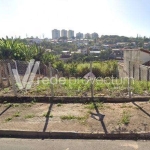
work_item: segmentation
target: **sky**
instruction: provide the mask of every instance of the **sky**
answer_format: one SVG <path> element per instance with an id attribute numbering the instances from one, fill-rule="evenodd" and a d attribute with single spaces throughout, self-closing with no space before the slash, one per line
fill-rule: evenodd
<path id="1" fill-rule="evenodd" d="M 19 37 L 23 38 L 32 36 L 34 37 L 38 36 L 40 38 L 51 38 L 52 34 L 51 31 L 54 29 L 64 29 L 68 30 L 70 29 L 75 31 L 75 33 L 80 32 L 84 33 L 89 33 L 98 32 L 99 36 L 104 35 L 118 35 L 132 37 L 136 37 L 138 33 L 138 35 L 143 36 L 150 37 L 150 0 L 0 0 L 0 37 L 4 37 L 8 36 Z"/>

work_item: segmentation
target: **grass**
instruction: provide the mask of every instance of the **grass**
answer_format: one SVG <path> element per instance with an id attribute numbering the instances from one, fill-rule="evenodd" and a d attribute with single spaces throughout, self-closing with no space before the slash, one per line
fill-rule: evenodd
<path id="1" fill-rule="evenodd" d="M 48 115 L 48 113 L 44 113 L 43 116 L 47 118 L 49 118 L 47 117 L 53 118 L 53 115 L 52 114 Z"/>
<path id="2" fill-rule="evenodd" d="M 4 93 L 5 94 L 9 92 L 9 88 L 5 88 L 3 89 Z"/>
<path id="3" fill-rule="evenodd" d="M 20 112 L 16 112 L 13 116 L 14 117 L 20 117 Z"/>
<path id="4" fill-rule="evenodd" d="M 33 105 L 31 103 L 25 104 L 27 103 L 23 103 L 22 105 L 21 103 L 22 107 L 31 107 Z"/>
<path id="5" fill-rule="evenodd" d="M 129 112 L 123 111 L 121 119 L 119 122 L 119 123 L 127 125 L 130 123 L 130 116 Z"/>
<path id="6" fill-rule="evenodd" d="M 32 114 L 28 114 L 30 115 L 26 115 L 25 118 L 25 119 L 34 118 L 36 116 Z"/>
<path id="7" fill-rule="evenodd" d="M 111 80 L 112 74 L 110 78 L 109 74 L 110 72 L 106 69 L 105 68 L 104 71 L 105 73 L 105 70 L 108 71 L 108 76 L 104 76 L 103 78 L 98 78 L 94 80 L 94 91 L 95 95 L 94 96 L 98 95 L 102 95 L 114 97 L 124 97 L 128 92 L 128 80 L 126 79 L 113 79 L 113 81 Z M 63 85 L 58 79 L 58 84 L 54 84 L 54 92 L 56 96 L 66 96 L 68 93 L 68 96 L 84 96 L 84 93 L 89 95 L 90 91 L 90 81 L 82 78 L 73 78 L 74 79 L 69 78 L 65 78 L 65 82 Z M 136 94 L 140 95 L 144 95 L 144 93 L 146 93 L 150 94 L 150 82 L 147 83 L 146 81 L 131 81 L 131 86 L 133 95 Z M 50 90 L 50 84 L 44 84 L 40 81 L 39 85 L 36 87 L 32 89 L 32 94 L 39 94 L 43 95 L 44 94 L 48 94 Z M 86 72 L 81 76 L 82 77 L 86 74 Z M 34 104 L 35 101 L 33 100 L 33 102 L 30 102 Z M 85 66 L 86 66 L 86 64 L 82 64 Z M 59 106 L 61 104 L 58 104 L 58 108 Z M 79 64 L 79 68 L 81 67 Z M 96 67 L 98 65 L 97 63 Z M 108 79 L 105 78 L 108 77 Z"/>
<path id="8" fill-rule="evenodd" d="M 32 106 L 33 105 L 36 103 L 36 99 L 34 98 L 31 102 Z"/>
<path id="9" fill-rule="evenodd" d="M 63 105 L 60 103 L 58 103 L 57 106 L 60 107 Z"/>
<path id="10" fill-rule="evenodd" d="M 4 120 L 7 122 L 12 120 L 12 117 L 9 117 Z"/>
<path id="11" fill-rule="evenodd" d="M 13 105 L 10 103 L 5 103 L 4 107 L 5 105 L 5 107 L 9 107 Z"/>
<path id="12" fill-rule="evenodd" d="M 19 107 L 19 104 L 13 104 L 13 107 Z"/>
<path id="13" fill-rule="evenodd" d="M 84 107 L 91 110 L 95 109 L 95 107 L 99 108 L 104 109 L 104 104 L 101 102 L 97 103 L 94 103 L 96 104 L 92 103 L 88 104 Z"/>
<path id="14" fill-rule="evenodd" d="M 86 116 L 83 117 L 71 115 L 64 115 L 59 117 L 63 120 L 74 120 L 72 119 L 81 120 L 85 120 L 86 118 Z"/>

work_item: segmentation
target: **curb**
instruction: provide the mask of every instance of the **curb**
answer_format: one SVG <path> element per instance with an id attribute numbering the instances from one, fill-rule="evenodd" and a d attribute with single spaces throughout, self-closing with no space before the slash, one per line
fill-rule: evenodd
<path id="1" fill-rule="evenodd" d="M 33 138 L 37 139 L 41 138 L 46 139 L 52 138 L 50 139 L 97 139 L 118 140 L 150 140 L 150 132 L 148 133 L 120 133 L 114 134 L 108 133 L 110 134 L 100 133 L 87 133 L 69 132 L 48 132 L 24 131 L 5 130 L 0 130 L 0 137 L 13 138 Z"/>
<path id="2" fill-rule="evenodd" d="M 150 99 L 150 97 L 141 97 L 125 98 L 119 98 L 103 97 L 92 97 L 94 98 L 88 97 L 46 97 L 40 96 L 42 97 L 38 96 L 31 97 L 25 96 L 21 97 L 11 96 L 1 96 L 0 99 L 0 103 L 2 103 L 6 101 L 10 103 L 21 103 L 30 102 L 34 101 L 38 103 L 38 102 L 41 103 L 88 103 L 93 101 L 97 102 L 112 103 L 120 103 L 137 102 L 142 102 L 149 101 Z"/>

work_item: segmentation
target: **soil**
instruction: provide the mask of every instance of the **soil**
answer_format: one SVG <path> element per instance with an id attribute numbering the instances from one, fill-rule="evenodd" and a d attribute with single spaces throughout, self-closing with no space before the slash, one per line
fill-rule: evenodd
<path id="1" fill-rule="evenodd" d="M 13 104 L 7 103 L 0 104 L 0 130 L 8 130 L 41 131 L 64 131 L 87 132 L 94 132 L 99 133 L 103 132 L 108 133 L 133 132 L 133 133 L 142 132 L 150 132 L 150 107 L 149 109 L 150 102 L 141 102 L 127 103 L 113 104 L 103 103 L 105 104 L 100 103 L 92 104 L 94 103 L 88 104 L 54 104 L 36 103 L 32 102 L 32 103 Z"/>

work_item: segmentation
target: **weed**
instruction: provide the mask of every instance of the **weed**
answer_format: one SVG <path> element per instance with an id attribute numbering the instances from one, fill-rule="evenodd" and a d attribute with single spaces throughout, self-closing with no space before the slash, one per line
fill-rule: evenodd
<path id="1" fill-rule="evenodd" d="M 15 117 L 20 117 L 20 112 L 19 111 L 17 112 L 12 116 Z"/>
<path id="2" fill-rule="evenodd" d="M 36 103 L 33 101 L 31 101 L 32 106 L 34 104 Z"/>
<path id="3" fill-rule="evenodd" d="M 26 115 L 25 118 L 26 119 L 32 118 L 35 117 L 33 114 L 28 114 L 30 115 Z"/>
<path id="4" fill-rule="evenodd" d="M 47 117 L 53 118 L 53 115 L 50 114 L 49 116 L 48 113 L 44 113 L 43 116 L 47 118 L 49 118 Z"/>
<path id="5" fill-rule="evenodd" d="M 31 107 L 33 105 L 30 103 L 24 103 L 20 105 L 23 107 Z"/>
<path id="6" fill-rule="evenodd" d="M 58 103 L 57 106 L 60 107 L 63 105 L 60 103 Z"/>
<path id="7" fill-rule="evenodd" d="M 13 107 L 19 107 L 19 104 L 13 104 Z"/>
<path id="8" fill-rule="evenodd" d="M 120 123 L 127 125 L 130 123 L 130 116 L 129 112 L 123 111 L 122 117 L 120 121 Z"/>
<path id="9" fill-rule="evenodd" d="M 87 113 L 90 114 L 93 112 L 90 110 L 88 110 Z"/>
<path id="10" fill-rule="evenodd" d="M 93 103 L 89 103 L 91 104 L 89 104 L 84 107 L 91 110 L 95 109 L 95 107 Z"/>
<path id="11" fill-rule="evenodd" d="M 86 116 L 82 117 L 71 115 L 63 115 L 65 116 L 61 116 L 59 117 L 63 120 L 74 120 L 72 119 L 81 120 L 85 120 L 87 118 L 85 117 Z"/>
<path id="12" fill-rule="evenodd" d="M 9 117 L 4 120 L 6 121 L 11 121 L 12 119 L 12 117 Z"/>
<path id="13" fill-rule="evenodd" d="M 25 106 L 30 107 L 32 106 L 32 104 L 28 104 Z"/>
<path id="14" fill-rule="evenodd" d="M 9 92 L 9 88 L 5 88 L 3 89 L 4 93 L 5 94 Z"/>
<path id="15" fill-rule="evenodd" d="M 12 106 L 12 104 L 11 103 L 7 103 L 3 106 L 8 107 Z"/>
<path id="16" fill-rule="evenodd" d="M 31 104 L 35 104 L 36 100 L 35 97 L 31 102 Z"/>
<path id="17" fill-rule="evenodd" d="M 104 106 L 102 102 L 97 103 L 93 104 L 95 103 L 91 103 L 85 106 L 85 108 L 92 110 L 96 108 L 94 107 L 100 108 L 104 108 Z"/>

